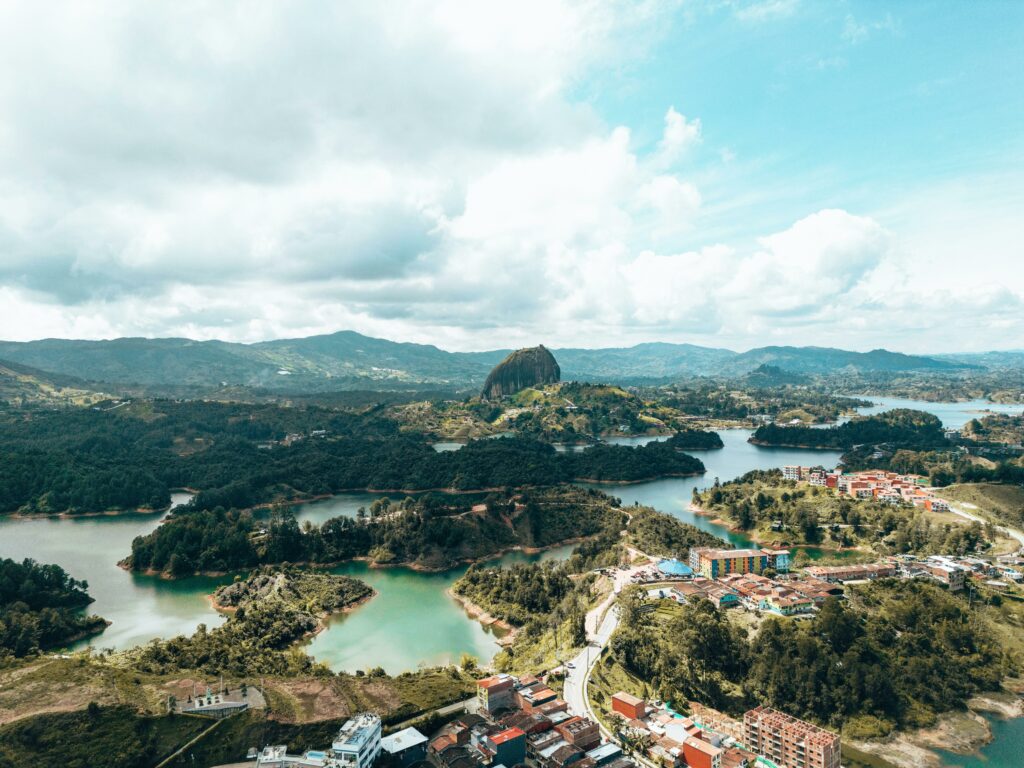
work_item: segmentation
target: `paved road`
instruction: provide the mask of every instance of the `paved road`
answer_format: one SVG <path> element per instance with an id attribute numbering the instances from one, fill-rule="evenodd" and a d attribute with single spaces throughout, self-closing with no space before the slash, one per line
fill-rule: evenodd
<path id="1" fill-rule="evenodd" d="M 613 589 L 602 603 L 587 613 L 585 622 L 588 639 L 588 645 L 574 658 L 568 663 L 573 666 L 567 669 L 563 697 L 574 714 L 586 715 L 596 722 L 601 723 L 591 709 L 587 692 L 587 684 L 593 667 L 599 659 L 603 650 L 618 624 L 618 611 L 615 602 L 621 589 L 631 583 L 631 579 L 642 567 L 618 569 L 613 577 Z M 631 550 L 633 557 L 643 557 L 643 553 Z"/>
<path id="2" fill-rule="evenodd" d="M 591 709 L 587 689 L 589 678 L 593 668 L 600 658 L 603 650 L 618 624 L 618 608 L 612 605 L 604 616 L 597 630 L 588 637 L 588 645 L 570 662 L 574 668 L 568 669 L 564 687 L 564 698 L 572 712 L 582 715 L 586 715 L 596 722 L 600 722 Z"/>
<path id="3" fill-rule="evenodd" d="M 951 501 L 947 500 L 950 506 L 950 510 L 956 514 L 969 520 L 982 523 L 983 525 L 989 522 L 982 517 L 970 511 L 961 503 Z M 1024 550 L 1024 533 L 1019 530 L 1003 526 L 996 526 L 997 530 L 1006 535 L 1016 540 L 1020 546 L 1019 550 Z"/>

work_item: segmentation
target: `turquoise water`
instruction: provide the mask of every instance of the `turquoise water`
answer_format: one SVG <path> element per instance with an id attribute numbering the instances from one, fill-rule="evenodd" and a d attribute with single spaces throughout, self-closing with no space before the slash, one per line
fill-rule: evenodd
<path id="1" fill-rule="evenodd" d="M 64 519 L 0 519 L 0 557 L 31 558 L 60 564 L 75 577 L 87 580 L 95 602 L 89 609 L 113 622 L 104 633 L 81 644 L 124 649 L 157 638 L 191 633 L 201 622 L 213 627 L 224 618 L 210 607 L 206 596 L 232 577 L 187 579 L 174 581 L 128 573 L 116 564 L 130 552 L 132 539 L 156 528 L 163 516 L 158 514 Z M 458 657 L 464 652 L 488 659 L 495 649 L 494 636 L 474 621 L 444 593 L 462 570 L 441 574 L 423 574 L 403 569 L 372 570 L 359 563 L 346 566 L 376 587 L 381 594 L 368 604 L 332 622 L 331 628 L 313 640 L 309 648 L 338 670 L 382 666 L 391 672 Z M 688 511 L 692 490 L 736 477 L 752 469 L 764 469 L 795 463 L 833 466 L 839 458 L 838 452 L 764 448 L 748 444 L 749 430 L 722 430 L 724 449 L 693 452 L 704 461 L 708 472 L 702 477 L 665 479 L 641 484 L 615 484 L 594 486 L 631 504 L 637 502 L 655 507 L 744 547 L 749 540 Z M 317 523 L 338 515 L 354 515 L 360 506 L 368 506 L 377 496 L 365 493 L 351 493 L 297 507 L 297 518 Z M 917 403 L 887 400 L 881 407 L 909 406 L 928 410 L 955 423 L 954 414 L 971 413 L 973 405 Z M 613 443 L 642 444 L 658 437 L 610 438 Z"/>
<path id="2" fill-rule="evenodd" d="M 703 476 L 683 478 L 670 478 L 635 484 L 595 484 L 591 486 L 621 499 L 624 504 L 638 503 L 666 512 L 701 529 L 722 537 L 739 547 L 749 546 L 752 542 L 746 536 L 729 531 L 727 527 L 712 523 L 710 518 L 698 515 L 688 510 L 694 488 L 701 490 L 713 485 L 716 479 L 724 482 L 756 469 L 769 469 L 791 464 L 835 466 L 841 454 L 837 451 L 814 451 L 799 449 L 781 449 L 760 447 L 747 442 L 752 431 L 744 429 L 719 430 L 724 446 L 720 449 L 690 452 L 704 463 L 707 471 Z"/>
<path id="3" fill-rule="evenodd" d="M 364 580 L 378 591 L 378 595 L 352 612 L 333 617 L 327 629 L 313 638 L 307 645 L 307 652 L 336 670 L 351 671 L 381 666 L 391 674 L 420 667 L 458 662 L 465 652 L 485 662 L 497 652 L 499 634 L 470 618 L 460 604 L 447 594 L 447 590 L 466 570 L 463 566 L 443 573 L 423 573 L 404 568 L 371 568 L 366 562 L 353 562 L 332 571 Z M 563 546 L 534 555 L 512 552 L 493 562 L 497 564 L 563 559 L 571 554 L 573 546 Z"/>
<path id="4" fill-rule="evenodd" d="M 201 622 L 213 627 L 223 621 L 223 616 L 212 609 L 206 598 L 218 585 L 230 581 L 230 577 L 218 578 L 199 577 L 172 581 L 126 572 L 116 562 L 130 554 L 132 539 L 154 530 L 163 518 L 163 513 L 62 519 L 53 518 L 27 519 L 0 518 L 0 556 L 20 559 L 30 557 L 40 562 L 61 564 L 74 578 L 86 580 L 95 602 L 87 609 L 113 622 L 103 633 L 79 644 L 121 649 L 144 643 L 155 637 L 169 637 L 193 632 Z M 179 502 L 188 496 L 176 496 Z"/>
<path id="5" fill-rule="evenodd" d="M 1021 768 L 1024 764 L 1024 718 L 1004 719 L 991 717 L 989 721 L 993 735 L 993 741 L 974 754 L 966 756 L 958 755 L 944 751 L 939 752 L 944 765 L 948 768 Z"/>
<path id="6" fill-rule="evenodd" d="M 1024 405 L 1001 405 L 982 400 L 976 400 L 953 403 L 932 403 L 921 401 L 887 397 L 853 395 L 873 402 L 874 406 L 857 409 L 859 414 L 872 415 L 896 408 L 905 408 L 929 412 L 938 417 L 946 428 L 958 429 L 973 418 L 978 418 L 995 413 L 1008 414 L 1024 414 Z"/>

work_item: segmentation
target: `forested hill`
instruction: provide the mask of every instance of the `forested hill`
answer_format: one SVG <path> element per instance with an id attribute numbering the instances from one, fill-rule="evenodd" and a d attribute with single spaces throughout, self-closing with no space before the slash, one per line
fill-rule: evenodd
<path id="1" fill-rule="evenodd" d="M 0 559 L 0 664 L 6 654 L 21 657 L 40 650 L 60 646 L 80 637 L 102 630 L 107 625 L 104 620 L 95 616 L 85 616 L 82 610 L 93 601 L 87 591 L 87 584 L 71 577 L 58 565 L 37 563 L 29 558 L 20 563 L 10 559 Z"/>
<path id="2" fill-rule="evenodd" d="M 327 392 L 348 389 L 399 389 L 419 386 L 477 388 L 491 371 L 510 351 L 506 349 L 478 352 L 450 352 L 431 345 L 393 342 L 344 331 L 325 335 L 247 344 L 179 338 L 123 338 L 100 341 L 49 339 L 27 342 L 0 342 L 0 358 L 51 372 L 75 376 L 114 388 L 140 387 L 151 392 L 182 393 L 240 388 L 281 393 Z M 668 380 L 697 376 L 738 377 L 767 364 L 796 374 L 881 371 L 955 372 L 982 368 L 971 363 L 876 350 L 864 353 L 817 347 L 765 347 L 742 352 L 684 344 L 648 343 L 626 348 L 604 349 L 553 349 L 565 380 L 622 382 L 653 379 Z"/>
<path id="3" fill-rule="evenodd" d="M 760 426 L 751 437 L 751 442 L 761 445 L 785 447 L 799 447 L 840 450 L 847 450 L 862 444 L 872 445 L 887 444 L 902 448 L 931 448 L 945 446 L 949 444 L 944 434 L 941 421 L 933 415 L 925 412 L 906 409 L 895 409 L 878 415 L 855 418 L 838 426 L 822 429 L 805 426 L 781 426 L 773 424 Z"/>
<path id="4" fill-rule="evenodd" d="M 572 486 L 472 497 L 435 494 L 393 502 L 384 499 L 356 518 L 338 517 L 303 532 L 289 510 L 276 509 L 269 520 L 258 520 L 248 512 L 182 509 L 149 535 L 135 539 L 128 564 L 133 570 L 162 572 L 181 577 L 196 572 L 223 572 L 265 564 L 296 563 L 333 564 L 357 558 L 367 558 L 378 564 L 406 564 L 435 571 L 493 555 L 514 547 L 543 547 L 581 537 L 593 536 L 609 527 L 619 531 L 626 517 L 605 494 Z"/>
<path id="5" fill-rule="evenodd" d="M 668 444 L 653 443 L 644 447 L 598 446 L 580 453 L 559 453 L 547 443 L 519 438 L 474 441 L 457 451 L 439 453 L 423 440 L 396 434 L 397 424 L 380 416 L 378 409 L 357 413 L 202 402 L 135 402 L 110 410 L 0 412 L 0 512 L 93 512 L 114 509 L 160 508 L 169 505 L 171 488 L 197 488 L 194 508 L 246 507 L 281 499 L 300 499 L 347 490 L 470 490 L 550 485 L 574 480 L 629 481 L 703 473 L 703 463 Z"/>

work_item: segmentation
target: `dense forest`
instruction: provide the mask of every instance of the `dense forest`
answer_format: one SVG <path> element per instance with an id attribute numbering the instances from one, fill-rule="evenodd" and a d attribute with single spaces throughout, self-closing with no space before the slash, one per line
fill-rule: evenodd
<path id="1" fill-rule="evenodd" d="M 925 412 L 906 409 L 895 409 L 878 415 L 855 418 L 838 426 L 822 429 L 805 426 L 780 426 L 776 424 L 761 425 L 754 433 L 750 441 L 760 445 L 842 450 L 847 450 L 859 445 L 875 446 L 885 444 L 907 448 L 935 448 L 949 445 L 944 433 L 941 421 L 935 416 Z"/>
<path id="2" fill-rule="evenodd" d="M 6 655 L 21 657 L 40 650 L 60 646 L 86 635 L 100 631 L 106 627 L 106 622 L 97 616 L 85 616 L 83 610 L 92 600 L 87 593 L 88 585 L 71 577 L 58 565 L 37 563 L 29 558 L 19 563 L 10 559 L 0 559 L 0 659 Z"/>
<path id="3" fill-rule="evenodd" d="M 147 536 L 135 538 L 129 563 L 133 570 L 166 572 L 172 576 L 236 570 L 263 564 L 292 563 L 336 563 L 357 558 L 368 558 L 379 564 L 410 564 L 429 569 L 441 569 L 491 555 L 516 546 L 543 547 L 575 538 L 594 535 L 625 518 L 608 497 L 598 492 L 569 486 L 526 491 L 488 494 L 480 504 L 479 498 L 431 494 L 415 499 L 377 503 L 365 514 L 354 517 L 336 517 L 318 526 L 300 526 L 288 508 L 276 508 L 266 520 L 249 512 L 184 508 Z"/>
<path id="4" fill-rule="evenodd" d="M 545 563 L 515 564 L 508 567 L 473 566 L 452 586 L 455 593 L 486 609 L 491 614 L 521 627 L 536 616 L 553 612 L 565 598 L 573 591 L 574 585 L 568 570 L 563 564 L 549 561 Z"/>
<path id="5" fill-rule="evenodd" d="M 211 403 L 157 401 L 133 403 L 107 410 L 36 411 L 26 415 L 0 412 L 0 512 L 92 512 L 113 509 L 160 508 L 168 505 L 171 488 L 194 488 L 200 491 L 193 504 L 196 509 L 243 508 L 278 499 L 296 499 L 354 489 L 421 490 L 436 488 L 463 490 L 549 485 L 578 479 L 629 481 L 704 472 L 700 460 L 660 443 L 641 447 L 601 446 L 578 454 L 559 454 L 549 444 L 522 438 L 472 441 L 460 451 L 438 452 L 423 440 L 397 435 L 397 426 L 374 409 L 359 414 L 322 409 Z"/>
<path id="6" fill-rule="evenodd" d="M 631 517 L 627 530 L 631 543 L 640 550 L 652 556 L 665 556 L 687 561 L 690 547 L 728 547 L 727 542 L 716 536 L 689 524 L 683 522 L 672 516 L 647 507 L 634 507 L 629 509 Z"/>
<path id="7" fill-rule="evenodd" d="M 667 443 L 674 448 L 681 450 L 703 450 L 720 449 L 725 446 L 718 432 L 707 430 L 685 428 L 679 430 L 670 437 Z"/>
<path id="8" fill-rule="evenodd" d="M 672 701 L 696 700 L 737 714 L 753 704 L 765 704 L 799 717 L 834 726 L 846 724 L 859 736 L 882 735 L 895 727 L 929 726 L 937 713 L 960 708 L 976 692 L 998 689 L 1004 676 L 1014 671 L 1016 662 L 1005 656 L 987 619 L 968 607 L 967 601 L 927 582 L 884 580 L 853 588 L 849 605 L 831 597 L 810 622 L 767 618 L 752 639 L 705 600 L 683 604 L 665 626 L 655 615 L 634 609 L 643 599 L 638 589 L 625 596 L 621 624 L 610 644 L 610 659 L 649 684 L 657 697 Z"/>
<path id="9" fill-rule="evenodd" d="M 838 495 L 832 490 L 784 480 L 779 470 L 755 470 L 731 481 L 694 493 L 694 502 L 703 509 L 727 520 L 741 530 L 755 532 L 758 538 L 772 540 L 781 544 L 829 544 L 847 547 L 864 545 L 881 554 L 925 553 L 930 554 L 969 554 L 988 547 L 997 532 L 978 523 L 943 520 L 933 514 L 908 504 L 897 506 L 874 500 L 862 500 Z"/>

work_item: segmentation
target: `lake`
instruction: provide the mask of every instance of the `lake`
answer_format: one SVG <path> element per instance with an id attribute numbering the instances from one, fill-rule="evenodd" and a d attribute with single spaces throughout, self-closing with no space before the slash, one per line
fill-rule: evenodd
<path id="1" fill-rule="evenodd" d="M 173 581 L 126 572 L 116 562 L 130 554 L 132 540 L 155 529 L 164 517 L 164 513 L 69 518 L 0 519 L 0 556 L 18 559 L 30 557 L 40 562 L 61 564 L 73 577 L 88 581 L 90 594 L 96 601 L 87 609 L 113 622 L 103 633 L 79 644 L 121 649 L 144 643 L 153 638 L 189 634 L 201 623 L 212 626 L 223 622 L 223 616 L 211 608 L 206 597 L 215 587 L 232 579 L 199 577 Z M 179 504 L 188 498 L 188 494 L 176 494 L 171 498 Z"/>
<path id="2" fill-rule="evenodd" d="M 1024 414 L 1024 405 L 1006 405 L 990 403 L 983 400 L 978 400 L 950 403 L 936 403 L 887 397 L 855 395 L 850 396 L 872 401 L 874 406 L 857 409 L 859 414 L 872 415 L 896 408 L 906 408 L 926 411 L 935 415 L 942 421 L 944 427 L 951 429 L 958 429 L 972 419 L 997 413 L 1004 414 Z"/>
<path id="3" fill-rule="evenodd" d="M 355 611 L 333 617 L 326 630 L 315 636 L 307 645 L 307 652 L 336 670 L 366 670 L 379 665 L 392 674 L 420 667 L 458 662 L 463 653 L 467 653 L 483 661 L 489 660 L 498 649 L 496 642 L 500 635 L 469 617 L 463 608 L 446 593 L 467 568 L 462 567 L 441 573 L 423 573 L 404 568 L 371 568 L 366 562 L 353 562 L 332 571 L 359 578 L 377 590 L 378 595 Z M 496 565 L 567 558 L 574 546 L 566 545 L 530 555 L 520 552 L 511 552 L 493 561 Z"/>
<path id="4" fill-rule="evenodd" d="M 125 572 L 115 564 L 130 553 L 132 539 L 152 531 L 164 517 L 161 513 L 61 519 L 0 519 L 0 556 L 61 564 L 73 577 L 87 580 L 95 602 L 89 609 L 113 622 L 104 633 L 80 644 L 123 649 L 156 638 L 191 633 L 201 622 L 211 627 L 222 622 L 224 617 L 211 608 L 205 596 L 233 577 L 169 580 Z M 463 569 L 440 574 L 424 574 L 405 569 L 371 569 L 360 562 L 338 570 L 364 578 L 380 595 L 352 613 L 332 620 L 330 627 L 310 642 L 309 651 L 339 671 L 382 666 L 390 672 L 413 669 L 423 664 L 456 659 L 468 652 L 485 661 L 497 650 L 494 635 L 473 620 L 445 592 Z M 624 504 L 640 503 L 654 507 L 745 547 L 749 540 L 688 511 L 692 490 L 736 477 L 748 471 L 798 463 L 835 466 L 839 452 L 764 448 L 748 444 L 749 430 L 721 430 L 724 449 L 692 452 L 706 464 L 707 473 L 701 477 L 673 478 L 638 484 L 604 484 L 593 486 L 622 499 Z M 318 523 L 339 515 L 354 516 L 360 506 L 367 506 L 378 496 L 365 493 L 350 493 L 296 507 L 298 520 Z M 972 412 L 972 404 L 937 404 L 887 400 L 883 408 L 913 405 L 956 423 L 957 415 Z M 610 438 L 613 443 L 640 444 L 660 437 Z M 540 557 L 565 557 L 570 548 L 559 548 Z M 527 556 L 512 552 L 504 563 Z M 176 503 L 187 499 L 187 495 L 175 495 Z M 455 450 L 457 443 L 443 446 Z"/>
<path id="5" fill-rule="evenodd" d="M 964 756 L 945 751 L 938 750 L 944 766 L 948 768 L 1018 768 L 1024 764 L 1024 718 L 1007 719 L 990 717 L 989 721 L 994 739 L 975 754 Z"/>

